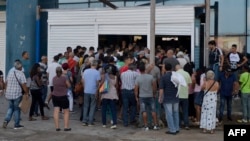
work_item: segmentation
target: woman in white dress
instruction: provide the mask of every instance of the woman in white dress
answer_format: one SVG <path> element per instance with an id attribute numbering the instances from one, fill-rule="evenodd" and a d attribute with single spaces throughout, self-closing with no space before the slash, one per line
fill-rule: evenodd
<path id="1" fill-rule="evenodd" d="M 203 131 L 205 134 L 209 130 L 212 135 L 214 132 L 215 127 L 216 129 L 216 112 L 217 96 L 217 92 L 219 88 L 219 83 L 214 80 L 215 75 L 213 71 L 209 70 L 206 74 L 206 80 L 203 84 L 202 89 L 206 95 L 204 96 L 202 105 L 201 110 L 201 115 L 200 128 L 204 130 Z M 208 91 L 209 87 L 211 89 Z"/>

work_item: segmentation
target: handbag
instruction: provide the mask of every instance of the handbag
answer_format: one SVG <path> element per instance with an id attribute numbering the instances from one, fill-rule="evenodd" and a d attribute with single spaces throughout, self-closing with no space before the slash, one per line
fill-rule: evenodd
<path id="1" fill-rule="evenodd" d="M 201 90 L 198 96 L 197 97 L 198 100 L 194 103 L 200 106 L 202 106 L 204 96 L 208 93 L 208 91 L 212 88 L 216 81 L 214 81 L 212 85 L 210 87 L 205 93 L 204 90 Z"/>
<path id="2" fill-rule="evenodd" d="M 99 91 L 100 94 L 104 94 L 108 93 L 109 89 L 109 83 L 107 74 L 106 73 L 104 83 L 100 86 Z"/>
<path id="3" fill-rule="evenodd" d="M 25 92 L 21 84 L 17 78 L 15 71 L 14 72 L 15 77 L 18 82 L 18 83 L 20 86 L 22 90 L 22 93 L 24 96 Z"/>
<path id="4" fill-rule="evenodd" d="M 21 102 L 19 103 L 19 107 L 24 114 L 26 114 L 30 109 L 31 104 L 32 100 L 31 100 L 30 96 L 23 96 Z"/>

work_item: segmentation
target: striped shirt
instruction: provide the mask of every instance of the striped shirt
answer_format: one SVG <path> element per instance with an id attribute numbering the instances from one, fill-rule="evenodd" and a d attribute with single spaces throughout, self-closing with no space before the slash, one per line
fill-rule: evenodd
<path id="1" fill-rule="evenodd" d="M 7 82 L 6 95 L 5 93 L 6 98 L 10 100 L 12 99 L 16 99 L 20 97 L 21 95 L 22 97 L 22 89 L 20 85 L 21 84 L 27 83 L 26 82 L 26 78 L 23 72 L 15 69 L 11 69 L 8 74 L 7 78 Z M 18 82 L 19 80 L 20 84 Z M 15 76 L 16 73 L 16 78 Z"/>
<path id="2" fill-rule="evenodd" d="M 133 90 L 135 86 L 135 82 L 138 75 L 139 77 L 139 73 L 135 71 L 127 70 L 127 71 L 122 73 L 121 76 L 122 85 L 122 89 L 131 90 Z"/>

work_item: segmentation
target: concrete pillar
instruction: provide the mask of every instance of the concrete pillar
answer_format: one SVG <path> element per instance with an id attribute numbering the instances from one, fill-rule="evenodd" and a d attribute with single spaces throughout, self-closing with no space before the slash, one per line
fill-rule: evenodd
<path id="1" fill-rule="evenodd" d="M 6 19 L 7 23 L 6 28 L 6 72 L 10 71 L 9 70 L 13 65 L 14 60 L 19 59 L 21 59 L 21 55 L 23 51 L 27 51 L 29 53 L 30 57 L 29 62 L 29 66 L 33 65 L 35 61 L 35 34 L 36 16 L 36 12 L 37 0 L 7 0 L 6 11 Z"/>

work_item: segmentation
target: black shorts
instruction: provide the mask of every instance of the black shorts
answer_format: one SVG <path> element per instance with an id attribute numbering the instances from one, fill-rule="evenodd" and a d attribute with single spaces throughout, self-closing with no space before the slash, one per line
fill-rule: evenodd
<path id="1" fill-rule="evenodd" d="M 68 109 L 69 107 L 69 101 L 67 95 L 65 96 L 56 96 L 52 95 L 52 100 L 54 107 L 59 107 L 63 109 Z"/>

